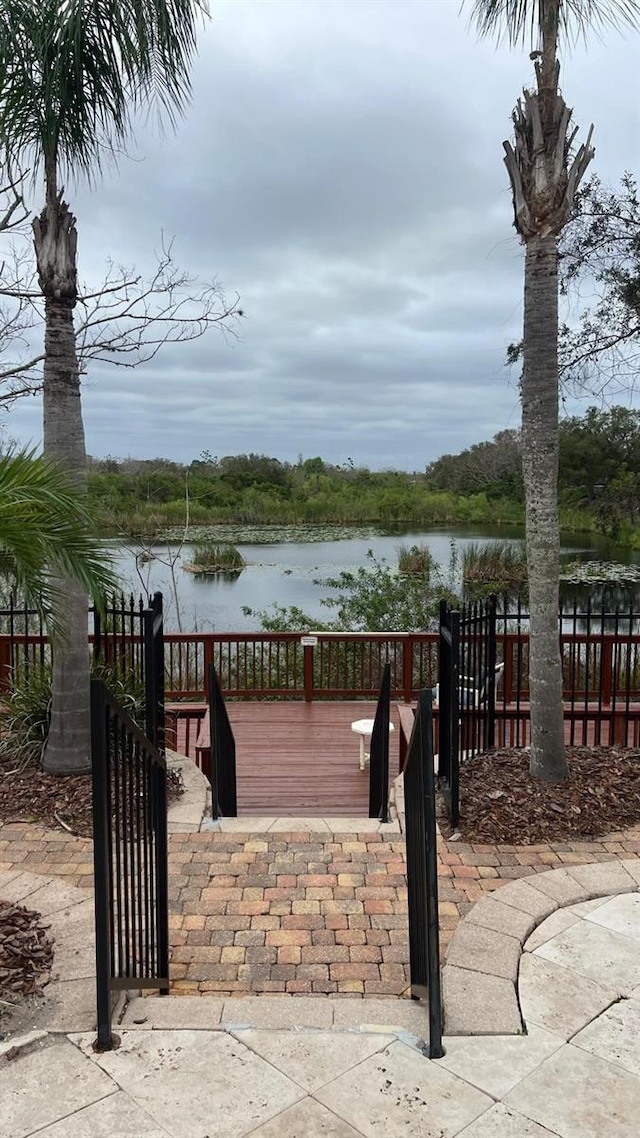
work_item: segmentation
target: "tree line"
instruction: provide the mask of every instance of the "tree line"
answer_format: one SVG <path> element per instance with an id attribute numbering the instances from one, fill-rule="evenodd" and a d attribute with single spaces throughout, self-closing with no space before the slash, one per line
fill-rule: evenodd
<path id="1" fill-rule="evenodd" d="M 605 409 L 592 406 L 582 417 L 567 417 L 559 422 L 558 495 L 562 518 L 567 519 L 583 516 L 586 526 L 624 543 L 638 544 L 640 520 L 640 412 L 620 405 Z M 497 433 L 492 440 L 475 445 L 454 455 L 444 455 L 427 468 L 426 476 L 431 488 L 460 496 L 483 494 L 490 503 L 507 499 L 515 503 L 524 503 L 520 431 L 508 430 Z"/>
<path id="2" fill-rule="evenodd" d="M 413 524 L 421 526 L 468 524 L 521 524 L 525 518 L 520 432 L 506 429 L 490 440 L 438 458 L 421 472 L 375 471 L 352 463 L 332 464 L 317 456 L 290 464 L 266 455 L 244 454 L 219 458 L 206 453 L 187 465 L 163 459 L 89 460 L 89 496 L 104 534 L 152 538 L 184 523 L 186 511 L 193 526 L 229 523 L 244 525 L 285 524 Z M 567 418 L 560 422 L 559 496 L 561 519 L 566 529 L 595 530 L 627 544 L 640 544 L 640 412 L 619 405 L 605 410 L 592 406 L 584 416 Z"/>
<path id="3" fill-rule="evenodd" d="M 489 519 L 489 501 L 483 492 L 464 496 L 433 491 L 426 475 L 392 470 L 374 471 L 353 464 L 333 465 L 318 457 L 291 464 L 266 455 L 248 454 L 198 461 L 183 465 L 162 459 L 92 462 L 89 474 L 89 497 L 105 534 L 152 538 L 175 526 L 184 526 L 187 513 L 191 526 L 231 523 L 250 526 L 265 524 L 312 524 L 405 523 L 426 524 L 481 523 Z M 498 512 L 503 523 L 522 521 L 522 508 L 505 499 Z"/>

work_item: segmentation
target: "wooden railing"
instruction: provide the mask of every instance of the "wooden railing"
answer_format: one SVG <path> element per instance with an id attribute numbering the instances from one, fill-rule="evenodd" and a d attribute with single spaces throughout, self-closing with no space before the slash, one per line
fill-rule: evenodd
<path id="1" fill-rule="evenodd" d="M 434 686 L 437 681 L 437 636 L 431 633 L 282 633 L 237 633 L 167 634 L 165 638 L 167 671 L 167 698 L 172 700 L 206 698 L 208 665 L 214 665 L 226 698 L 284 698 L 305 700 L 370 698 L 378 692 L 385 664 L 391 663 L 392 696 L 410 701 L 424 686 Z"/>
<path id="2" fill-rule="evenodd" d="M 424 687 L 434 687 L 438 678 L 438 633 L 298 633 L 250 632 L 246 633 L 165 633 L 166 700 L 204 702 L 207 697 L 207 676 L 209 665 L 214 664 L 226 699 L 352 699 L 377 697 L 385 662 L 390 662 L 392 698 L 410 702 Z M 617 700 L 640 701 L 640 634 L 561 633 L 565 700 L 590 700 L 607 704 Z M 497 707 L 529 700 L 529 638 L 526 632 L 498 633 L 497 658 L 506 664 L 498 692 Z M 9 690 L 14 679 L 29 669 L 41 668 L 49 655 L 46 636 L 0 634 L 0 693 Z"/>

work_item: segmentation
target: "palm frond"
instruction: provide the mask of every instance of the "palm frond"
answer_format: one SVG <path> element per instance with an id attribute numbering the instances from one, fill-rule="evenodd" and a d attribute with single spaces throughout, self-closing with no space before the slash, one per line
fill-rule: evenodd
<path id="1" fill-rule="evenodd" d="M 470 0 L 470 22 L 475 25 L 481 36 L 495 36 L 498 40 L 506 39 L 513 44 L 529 42 L 532 46 L 536 46 L 543 16 L 543 9 L 555 0 Z M 597 33 L 608 27 L 637 27 L 640 22 L 640 2 L 636 0 L 557 0 L 559 12 L 559 30 L 561 38 L 568 43 L 573 43 L 579 38 L 584 38 L 590 29 Z"/>
<path id="2" fill-rule="evenodd" d="M 195 53 L 198 22 L 209 14 L 206 0 L 8 0 L 3 7 L 0 25 L 0 133 L 12 156 L 19 158 L 35 153 L 40 163 L 48 161 L 91 178 L 99 170 L 104 156 L 126 141 L 131 125 L 131 116 L 140 105 L 155 105 L 173 121 L 186 108 L 191 92 L 189 70 Z"/>
<path id="3" fill-rule="evenodd" d="M 32 450 L 12 450 L 0 458 L 0 573 L 8 579 L 49 622 L 56 595 L 58 579 L 70 577 L 80 584 L 98 605 L 102 605 L 104 596 L 118 587 L 118 581 L 110 562 L 97 540 L 86 499 L 71 486 L 62 472 L 52 463 L 36 457 Z"/>

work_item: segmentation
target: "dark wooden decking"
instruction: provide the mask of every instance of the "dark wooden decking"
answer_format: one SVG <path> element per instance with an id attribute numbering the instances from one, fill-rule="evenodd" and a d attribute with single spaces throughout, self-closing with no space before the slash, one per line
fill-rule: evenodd
<path id="1" fill-rule="evenodd" d="M 226 705 L 236 744 L 238 814 L 271 816 L 368 816 L 369 770 L 359 771 L 359 738 L 351 730 L 351 723 L 358 719 L 375 717 L 376 704 L 371 702 L 238 702 L 228 701 Z M 176 750 L 195 759 L 197 731 L 192 726 L 187 744 L 185 720 L 179 720 Z M 390 736 L 390 779 L 396 778 L 399 767 L 399 724 L 396 712 L 392 707 L 394 731 Z"/>

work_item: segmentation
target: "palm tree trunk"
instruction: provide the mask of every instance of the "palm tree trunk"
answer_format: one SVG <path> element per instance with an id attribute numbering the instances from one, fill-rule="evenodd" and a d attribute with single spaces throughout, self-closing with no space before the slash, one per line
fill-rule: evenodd
<path id="1" fill-rule="evenodd" d="M 43 376 L 43 439 L 45 456 L 57 460 L 80 489 L 86 487 L 86 454 L 80 395 L 79 372 L 74 331 L 73 312 L 77 296 L 75 219 L 55 191 L 55 182 L 48 178 L 46 208 L 34 224 L 34 237 L 40 285 L 45 296 L 45 360 Z M 50 773 L 75 773 L 90 770 L 89 654 L 88 650 L 87 597 L 82 588 L 66 579 L 58 582 L 57 613 L 65 634 L 56 645 L 53 660 L 51 721 L 43 766 Z"/>
<path id="2" fill-rule="evenodd" d="M 568 773 L 564 743 L 561 664 L 558 620 L 559 598 L 559 550 L 560 544 L 557 487 L 559 451 L 557 357 L 558 316 L 557 242 L 555 234 L 528 238 L 526 245 L 524 303 L 524 360 L 522 384 L 522 457 L 526 504 L 527 557 L 530 605 L 530 630 L 531 774 L 549 782 L 562 781 Z"/>

